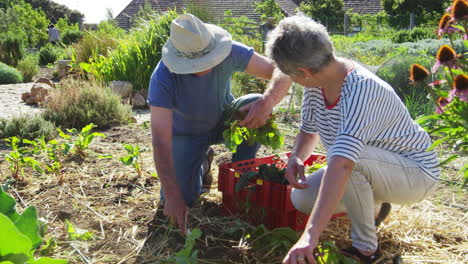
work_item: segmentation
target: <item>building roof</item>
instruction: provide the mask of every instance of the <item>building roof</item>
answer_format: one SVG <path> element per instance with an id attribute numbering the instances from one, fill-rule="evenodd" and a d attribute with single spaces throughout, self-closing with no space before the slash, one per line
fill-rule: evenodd
<path id="1" fill-rule="evenodd" d="M 302 0 L 276 0 L 276 1 L 280 6 L 282 10 L 286 16 L 291 16 L 295 14 L 296 14 L 298 8 Z"/>
<path id="2" fill-rule="evenodd" d="M 372 14 L 370 15 L 376 14 L 381 11 L 383 10 L 381 3 L 381 0 L 344 0 L 344 9 L 347 10 L 352 9 L 352 13 L 357 13 L 362 15 L 367 14 Z"/>
<path id="3" fill-rule="evenodd" d="M 231 10 L 234 17 L 245 16 L 252 20 L 259 21 L 261 15 L 255 12 L 253 4 L 254 4 L 255 0 L 196 0 L 193 2 L 198 2 L 207 5 L 209 9 L 212 13 L 215 20 L 219 20 L 223 18 L 225 10 Z M 132 0 L 116 18 L 116 19 L 120 28 L 129 29 L 132 25 L 132 20 L 137 14 L 140 8 L 144 6 L 145 0 Z M 185 5 L 183 0 L 149 0 L 150 3 L 153 9 L 163 12 L 171 9 L 184 10 Z"/>
<path id="4" fill-rule="evenodd" d="M 195 2 L 206 4 L 212 13 L 215 20 L 220 20 L 223 18 L 225 10 L 231 10 L 234 17 L 246 16 L 250 19 L 257 21 L 260 21 L 260 15 L 254 11 L 254 4 L 255 0 L 192 0 Z M 344 9 L 347 10 L 352 9 L 353 13 L 364 14 L 375 14 L 383 10 L 380 0 L 344 0 Z M 125 29 L 129 29 L 132 25 L 132 18 L 134 18 L 142 6 L 144 6 L 145 0 L 132 0 L 116 18 L 119 26 Z M 184 0 L 149 0 L 150 3 L 153 9 L 163 12 L 172 9 L 183 10 L 185 7 Z M 304 0 L 276 0 L 287 17 L 295 14 L 297 9 Z"/>

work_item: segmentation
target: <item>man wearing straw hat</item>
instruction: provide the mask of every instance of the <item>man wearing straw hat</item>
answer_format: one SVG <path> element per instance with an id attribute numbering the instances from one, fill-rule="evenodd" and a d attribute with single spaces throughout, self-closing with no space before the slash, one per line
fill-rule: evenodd
<path id="1" fill-rule="evenodd" d="M 206 169 L 203 165 L 206 151 L 211 144 L 220 143 L 222 138 L 222 118 L 224 107 L 234 101 L 230 87 L 231 76 L 235 72 L 244 72 L 263 79 L 271 79 L 269 87 L 263 95 L 247 95 L 242 99 L 253 102 L 240 109 L 249 113 L 240 124 L 250 128 L 263 126 L 271 113 L 273 108 L 287 93 L 291 82 L 289 78 L 274 67 L 270 60 L 256 53 L 252 48 L 232 40 L 231 35 L 220 27 L 210 24 L 206 24 L 191 14 L 184 14 L 172 21 L 169 38 L 162 49 L 162 59 L 156 67 L 151 78 L 148 99 L 151 110 L 151 119 L 153 150 L 155 165 L 162 184 L 161 196 L 164 201 L 164 214 L 185 232 L 187 207 L 192 205 L 202 191 L 201 182 Z M 254 158 L 259 145 L 250 146 L 241 143 L 233 157 L 234 161 Z"/>

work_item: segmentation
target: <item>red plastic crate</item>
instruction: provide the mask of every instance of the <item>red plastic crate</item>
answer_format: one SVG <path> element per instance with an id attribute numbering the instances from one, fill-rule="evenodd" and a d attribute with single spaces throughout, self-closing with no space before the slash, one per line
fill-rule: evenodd
<path id="1" fill-rule="evenodd" d="M 243 220 L 255 225 L 262 224 L 269 228 L 286 227 L 290 227 L 296 231 L 303 230 L 308 219 L 308 215 L 301 213 L 294 208 L 290 199 L 290 195 L 292 188 L 290 185 L 284 185 L 260 179 L 252 179 L 248 187 L 238 192 L 235 191 L 235 186 L 239 179 L 241 174 L 250 171 L 257 171 L 259 165 L 266 164 L 275 164 L 279 169 L 287 167 L 287 159 L 291 153 L 282 153 L 284 154 L 275 155 L 254 159 L 231 163 L 226 163 L 219 166 L 218 185 L 218 189 L 222 194 L 222 200 L 226 214 L 239 216 Z M 303 163 L 309 166 L 318 161 L 324 161 L 326 156 L 318 154 L 313 154 Z M 337 214 L 332 217 L 337 217 L 344 214 Z"/>

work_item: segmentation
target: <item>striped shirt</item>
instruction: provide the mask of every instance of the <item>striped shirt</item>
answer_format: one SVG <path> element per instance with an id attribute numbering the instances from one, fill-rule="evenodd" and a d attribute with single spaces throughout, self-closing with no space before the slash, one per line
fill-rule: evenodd
<path id="1" fill-rule="evenodd" d="M 426 151 L 431 145 L 430 137 L 410 116 L 405 106 L 394 91 L 391 86 L 356 63 L 354 69 L 347 74 L 342 87 L 339 101 L 334 106 L 326 107 L 323 94 L 321 88 L 304 88 L 304 93 L 302 107 L 302 115 L 301 130 L 307 133 L 318 133 L 323 144 L 328 152 L 328 158 L 335 156 L 341 156 L 356 162 L 359 158 L 360 153 L 366 145 L 376 147 L 399 154 L 415 161 L 425 173 L 433 178 L 437 179 L 440 174 L 438 159 L 434 151 Z"/>

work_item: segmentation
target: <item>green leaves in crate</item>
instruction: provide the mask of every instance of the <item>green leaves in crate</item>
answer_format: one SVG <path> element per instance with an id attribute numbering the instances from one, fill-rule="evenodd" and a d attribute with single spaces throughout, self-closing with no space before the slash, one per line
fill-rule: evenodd
<path id="1" fill-rule="evenodd" d="M 280 184 L 284 185 L 288 185 L 289 183 L 284 176 L 285 176 L 285 168 L 281 169 L 277 168 L 275 164 L 263 164 L 259 166 L 258 171 L 250 171 L 242 174 L 238 182 L 236 183 L 235 190 L 237 192 L 245 188 L 248 184 L 251 179 L 261 179 Z"/>

